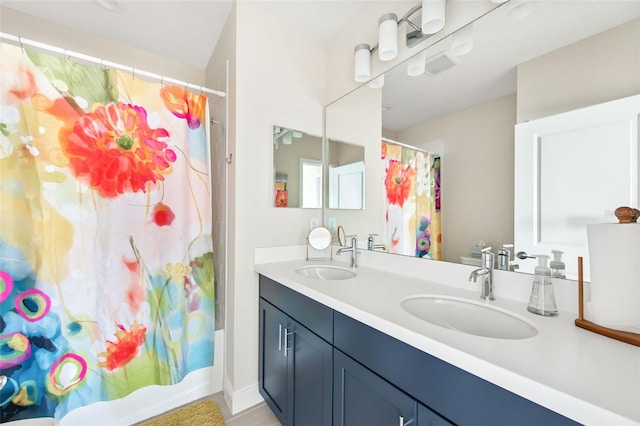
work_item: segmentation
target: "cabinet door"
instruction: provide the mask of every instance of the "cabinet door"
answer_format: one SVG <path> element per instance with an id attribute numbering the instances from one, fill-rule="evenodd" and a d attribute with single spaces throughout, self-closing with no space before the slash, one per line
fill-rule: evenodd
<path id="1" fill-rule="evenodd" d="M 434 412 L 422 404 L 418 403 L 418 426 L 452 426 L 453 424 L 444 419 Z"/>
<path id="2" fill-rule="evenodd" d="M 384 380 L 363 366 L 337 350 L 334 350 L 334 426 L 375 426 L 416 425 L 417 413 L 417 402 L 412 398 Z"/>
<path id="3" fill-rule="evenodd" d="M 288 420 L 288 424 L 298 426 L 330 426 L 332 422 L 332 346 L 300 324 L 290 318 L 287 330 L 294 333 L 288 337 L 288 346 L 294 349 L 288 349 L 289 367 L 289 382 L 290 392 Z"/>
<path id="4" fill-rule="evenodd" d="M 258 306 L 260 310 L 259 325 L 260 329 L 259 334 L 259 391 L 276 416 L 282 424 L 286 424 L 286 420 L 288 396 L 288 380 L 287 367 L 288 357 L 284 356 L 284 335 L 287 324 L 288 316 L 261 298 Z"/>

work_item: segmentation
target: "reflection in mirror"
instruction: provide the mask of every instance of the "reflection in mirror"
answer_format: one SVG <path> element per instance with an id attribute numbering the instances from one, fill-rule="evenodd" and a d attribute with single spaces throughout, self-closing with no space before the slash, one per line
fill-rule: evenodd
<path id="1" fill-rule="evenodd" d="M 471 49 L 456 49 L 459 32 L 427 47 L 421 54 L 385 73 L 385 84 L 381 90 L 365 85 L 328 106 L 326 110 L 326 135 L 336 139 L 353 141 L 365 147 L 366 189 L 366 209 L 359 211 L 326 210 L 325 219 L 333 219 L 349 233 L 362 237 L 372 233 L 384 234 L 384 176 L 380 162 L 380 142 L 385 138 L 439 154 L 442 162 L 441 179 L 441 215 L 442 259 L 451 262 L 474 261 L 474 247 L 485 244 L 493 247 L 495 254 L 504 244 L 510 254 L 511 267 L 523 272 L 536 265 L 534 260 L 513 258 L 520 247 L 507 247 L 514 242 L 514 128 L 518 124 L 638 94 L 640 88 L 640 1 L 612 1 L 530 2 L 525 14 L 513 10 L 508 1 L 477 20 L 468 28 L 464 38 L 472 37 Z M 569 166 L 580 159 L 580 152 L 569 158 L 554 159 L 554 163 Z M 424 61 L 425 72 L 415 72 L 417 57 Z M 597 174 L 608 185 L 616 185 L 611 176 Z M 604 208 L 601 217 L 592 221 L 609 222 Z M 564 258 L 567 268 L 576 263 L 575 259 Z M 576 189 L 565 194 L 568 199 L 581 191 Z M 409 61 L 412 65 L 412 77 L 408 76 Z M 619 206 L 615 205 L 605 209 L 611 211 Z"/>
<path id="2" fill-rule="evenodd" d="M 328 163 L 328 207 L 331 209 L 363 209 L 365 201 L 364 186 L 365 181 L 364 158 L 364 147 L 339 141 L 329 140 Z"/>
<path id="3" fill-rule="evenodd" d="M 322 208 L 322 141 L 321 137 L 310 135 L 304 132 L 280 126 L 273 126 L 274 185 L 274 207 Z"/>
<path id="4" fill-rule="evenodd" d="M 384 209 L 386 213 L 383 219 L 381 239 L 387 244 L 388 252 L 424 258 L 441 259 L 441 239 L 440 168 L 441 162 L 439 154 L 389 140 L 383 138 L 381 148 L 381 163 L 380 167 L 384 168 Z"/>

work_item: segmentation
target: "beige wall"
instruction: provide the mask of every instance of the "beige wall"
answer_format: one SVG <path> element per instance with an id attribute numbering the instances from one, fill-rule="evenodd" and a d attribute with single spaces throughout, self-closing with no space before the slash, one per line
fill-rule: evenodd
<path id="1" fill-rule="evenodd" d="M 518 110 L 517 119 L 518 123 L 616 99 L 630 96 L 640 93 L 640 19 L 636 19 L 566 47 L 547 54 L 518 66 Z"/>
<path id="2" fill-rule="evenodd" d="M 473 245 L 482 240 L 497 250 L 501 244 L 513 244 L 514 226 L 513 219 L 514 133 L 516 102 L 516 94 L 503 97 L 396 132 L 397 141 L 440 152 L 442 160 L 441 165 L 443 260 L 460 263 L 460 256 L 470 256 Z"/>

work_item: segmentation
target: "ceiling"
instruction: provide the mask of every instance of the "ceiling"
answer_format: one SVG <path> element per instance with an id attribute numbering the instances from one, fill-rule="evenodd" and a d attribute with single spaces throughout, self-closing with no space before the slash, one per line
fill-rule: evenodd
<path id="1" fill-rule="evenodd" d="M 232 7 L 234 0 L 81 0 L 1 0 L 0 5 L 30 15 L 113 41 L 124 44 L 203 69 L 207 66 Z M 312 1 L 298 0 L 246 0 L 269 13 L 279 16 L 283 20 L 320 39 L 326 40 L 356 13 L 367 0 L 316 0 Z M 102 7 L 101 3 L 121 10 L 113 11 Z"/>

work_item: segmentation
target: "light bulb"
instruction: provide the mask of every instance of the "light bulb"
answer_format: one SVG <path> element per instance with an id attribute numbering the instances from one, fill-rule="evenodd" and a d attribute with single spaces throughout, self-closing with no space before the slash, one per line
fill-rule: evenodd
<path id="1" fill-rule="evenodd" d="M 397 15 L 394 13 L 389 13 L 380 17 L 378 25 L 378 56 L 381 61 L 389 61 L 394 59 L 398 53 L 398 30 Z"/>
<path id="2" fill-rule="evenodd" d="M 356 82 L 364 82 L 368 81 L 371 77 L 370 64 L 370 48 L 368 44 L 360 44 L 355 47 L 354 52 L 354 78 Z"/>
<path id="3" fill-rule="evenodd" d="M 381 74 L 381 75 L 374 79 L 369 82 L 369 87 L 375 89 L 382 88 L 384 85 L 384 79 L 385 75 L 383 74 Z"/>
<path id="4" fill-rule="evenodd" d="M 421 31 L 426 34 L 434 34 L 443 29 L 445 25 L 445 0 L 422 0 L 422 8 Z"/>
<path id="5" fill-rule="evenodd" d="M 474 41 L 473 30 L 473 24 L 470 24 L 455 32 L 452 36 L 451 54 L 458 56 L 462 56 L 468 54 L 473 48 Z"/>
<path id="6" fill-rule="evenodd" d="M 407 64 L 407 75 L 414 77 L 424 74 L 426 65 L 426 50 L 424 50 L 410 58 Z"/>

